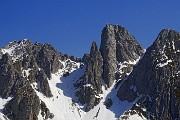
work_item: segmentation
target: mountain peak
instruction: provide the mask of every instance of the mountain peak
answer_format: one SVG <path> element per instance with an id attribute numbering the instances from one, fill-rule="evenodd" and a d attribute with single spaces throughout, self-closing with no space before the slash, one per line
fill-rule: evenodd
<path id="1" fill-rule="evenodd" d="M 105 82 L 106 83 L 108 87 L 110 87 L 114 81 L 115 77 L 114 78 L 114 73 L 117 71 L 118 67 L 118 63 L 122 63 L 126 61 L 127 62 L 131 61 L 131 62 L 135 61 L 143 54 L 144 50 L 142 47 L 128 31 L 123 27 L 119 25 L 117 25 L 107 24 L 104 28 L 101 35 L 101 41 L 100 50 L 104 61 L 103 62 L 104 70 L 103 75 Z"/>
<path id="2" fill-rule="evenodd" d="M 160 50 L 165 48 L 166 47 L 173 47 L 173 49 L 175 49 L 179 47 L 180 45 L 180 33 L 175 30 L 171 29 L 163 29 L 158 35 L 158 36 L 151 47 L 152 48 L 153 46 L 153 49 Z"/>
<path id="3" fill-rule="evenodd" d="M 180 47 L 180 34 L 174 30 L 170 29 L 162 29 L 154 43 L 147 49 L 145 53 L 143 48 L 130 33 L 123 26 L 119 25 L 108 24 L 102 29 L 100 49 L 94 40 L 91 46 L 90 53 L 84 55 L 83 59 L 79 59 L 59 52 L 49 44 L 35 43 L 34 45 L 29 39 L 25 39 L 18 41 L 13 41 L 6 46 L 0 49 L 0 98 L 0 104 L 0 116 L 3 120 L 7 117 L 14 120 L 50 119 L 55 120 L 63 119 L 80 120 L 87 120 L 98 119 L 96 120 L 134 119 L 138 118 L 143 119 L 179 119 L 180 101 Z"/>
<path id="4" fill-rule="evenodd" d="M 166 40 L 173 40 L 170 38 L 177 37 L 178 33 L 180 36 L 180 33 L 173 29 L 169 29 L 165 28 L 167 29 L 162 29 L 157 38 L 157 39 L 160 38 L 158 39 L 166 38 Z"/>
<path id="5" fill-rule="evenodd" d="M 114 27 L 125 28 L 123 26 L 116 24 L 118 25 L 111 24 L 107 23 L 109 24 L 106 24 L 105 28 L 116 28 Z"/>
<path id="6" fill-rule="evenodd" d="M 98 47 L 95 41 L 93 41 L 91 48 L 90 54 L 91 53 L 94 51 L 98 51 Z"/>
<path id="7" fill-rule="evenodd" d="M 132 102 L 136 99 L 139 99 L 137 103 L 141 105 L 145 106 L 146 110 L 151 114 L 147 115 L 150 119 L 179 119 L 179 114 L 178 112 L 180 107 L 179 100 L 179 92 L 177 92 L 179 89 L 180 81 L 179 76 L 180 60 L 179 62 L 180 56 L 180 34 L 174 30 L 168 29 L 163 29 L 159 34 L 157 38 L 153 44 L 149 47 L 143 57 L 139 62 L 135 68 L 134 68 L 132 73 L 131 73 L 126 81 L 124 81 L 119 90 L 117 94 L 120 100 L 127 100 Z M 129 112 L 135 109 L 133 107 Z M 144 114 L 143 110 L 140 114 Z M 126 95 L 123 93 L 126 91 Z"/>
<path id="8" fill-rule="evenodd" d="M 123 34 L 127 34 L 125 33 L 130 34 L 125 28 L 126 27 L 124 27 L 120 25 L 106 24 L 106 25 L 103 30 L 104 31 L 109 32 L 107 33 L 111 33 L 114 34 L 112 32 L 116 33 L 121 32 Z"/>

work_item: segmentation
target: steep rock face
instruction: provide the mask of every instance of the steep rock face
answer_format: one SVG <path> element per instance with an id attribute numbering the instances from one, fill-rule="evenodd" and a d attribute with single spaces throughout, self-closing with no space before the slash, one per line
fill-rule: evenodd
<path id="1" fill-rule="evenodd" d="M 62 55 L 54 49 L 51 45 L 47 44 L 43 44 L 37 43 L 33 46 L 33 53 L 34 55 L 38 66 L 43 69 L 45 73 L 50 80 L 51 76 L 51 73 L 55 73 L 59 70 L 58 69 L 62 68 L 62 64 L 58 61 L 62 59 Z"/>
<path id="2" fill-rule="evenodd" d="M 34 91 L 31 87 L 32 86 L 24 87 L 20 89 L 22 90 L 19 90 L 18 95 L 13 98 L 5 107 L 3 110 L 3 113 L 9 118 L 15 120 L 30 120 L 34 119 L 32 120 L 37 120 L 37 117 L 39 113 L 40 107 L 40 101 L 38 97 L 36 95 Z"/>
<path id="3" fill-rule="evenodd" d="M 48 97 L 52 97 L 52 94 L 49 86 L 48 79 L 45 73 L 41 70 L 40 72 L 39 70 L 37 77 L 37 81 L 38 81 L 40 86 L 40 90 L 44 95 Z"/>
<path id="4" fill-rule="evenodd" d="M 1 49 L 0 66 L 0 96 L 3 98 L 7 98 L 10 96 L 14 97 L 13 98 L 6 106 L 3 111 L 6 116 L 7 114 L 9 118 L 20 120 L 29 119 L 27 120 L 36 119 L 40 109 L 45 119 L 47 119 L 49 115 L 49 113 L 52 118 L 52 114 L 47 110 L 49 109 L 45 107 L 46 105 L 41 102 L 40 101 L 36 94 L 33 90 L 30 85 L 35 82 L 39 85 L 38 91 L 42 93 L 47 97 L 52 97 L 52 94 L 49 85 L 48 81 L 51 77 L 51 73 L 56 73 L 59 69 L 63 67 L 62 63 L 60 61 L 64 59 L 64 55 L 63 55 L 54 49 L 51 45 L 47 44 L 42 44 L 38 43 L 32 44 L 31 41 L 27 40 L 23 40 L 21 41 L 15 41 L 8 44 L 8 45 Z M 12 109 L 13 113 L 12 115 L 9 115 Z M 25 109 L 28 112 L 24 112 Z M 42 110 L 39 108 L 43 107 Z M 14 104 L 17 102 L 19 104 Z M 21 108 L 22 110 L 19 109 Z"/>
<path id="5" fill-rule="evenodd" d="M 172 120 L 179 119 L 180 113 L 179 114 L 180 106 L 179 102 L 180 80 L 179 74 L 180 66 L 180 33 L 177 32 L 173 30 L 172 30 L 165 29 L 161 31 L 156 40 L 151 47 L 148 48 L 147 51 L 142 59 L 140 60 L 138 65 L 134 68 L 132 73 L 130 75 L 127 80 L 124 81 L 119 90 L 117 96 L 118 96 L 120 100 L 124 100 L 133 101 L 137 98 L 141 98 L 136 102 L 139 104 L 145 106 L 146 110 L 146 115 L 150 119 L 167 119 Z"/>
<path id="6" fill-rule="evenodd" d="M 101 97 L 98 95 L 102 93 L 102 68 L 103 62 L 101 54 L 95 42 L 93 42 L 90 53 L 90 55 L 85 55 L 84 59 L 86 64 L 87 65 L 85 74 L 84 75 L 80 81 L 80 82 L 75 85 L 75 86 L 80 88 L 76 95 L 78 98 L 80 103 L 84 104 L 86 103 L 87 105 L 85 109 L 87 111 L 89 111 L 91 109 L 100 102 Z"/>
<path id="7" fill-rule="evenodd" d="M 78 96 L 79 102 L 83 104 L 87 104 L 86 109 L 84 110 L 88 111 L 91 109 L 100 102 L 102 91 L 102 83 L 104 79 L 104 81 L 106 85 L 106 88 L 111 86 L 115 79 L 121 82 L 121 80 L 127 77 L 132 70 L 133 68 L 134 63 L 133 62 L 139 58 L 143 53 L 144 51 L 142 47 L 137 43 L 133 36 L 129 35 L 131 34 L 121 26 L 111 25 L 106 25 L 102 32 L 102 38 L 101 42 L 100 51 L 99 51 L 97 46 L 94 41 L 91 48 L 90 54 L 85 54 L 82 60 L 87 66 L 86 71 L 80 82 L 75 85 L 76 87 L 80 86 L 80 90 L 77 92 L 76 96 Z"/>
<path id="8" fill-rule="evenodd" d="M 103 29 L 101 37 L 101 44 L 100 49 L 103 59 L 103 78 L 108 87 L 110 87 L 114 81 L 115 79 L 115 73 L 120 66 L 118 66 L 118 63 L 122 63 L 126 61 L 134 61 L 139 58 L 138 57 L 142 55 L 144 51 L 143 49 L 135 39 L 124 27 L 117 25 L 113 25 L 107 24 L 105 28 Z"/>
<path id="9" fill-rule="evenodd" d="M 41 92 L 46 93 L 50 93 L 48 94 L 44 94 L 51 98 L 51 95 L 49 87 L 47 83 L 47 79 L 45 77 L 41 77 L 42 75 L 40 74 L 46 74 L 43 76 L 48 76 L 50 80 L 50 75 L 51 71 L 48 70 L 51 68 L 55 68 L 51 70 L 57 73 L 57 68 L 61 68 L 60 63 L 56 64 L 58 60 L 57 59 L 55 63 L 53 62 L 53 58 L 40 62 L 39 61 L 48 57 L 39 57 L 39 54 L 41 54 L 48 56 L 50 52 L 49 53 L 48 48 L 47 49 L 48 52 L 46 54 L 44 53 L 38 53 L 36 52 L 38 48 L 42 50 L 44 45 L 40 44 L 37 48 L 37 45 L 33 45 L 29 40 L 24 40 L 17 42 L 15 41 L 9 44 L 4 48 L 1 51 L 5 54 L 3 54 L 1 59 L 0 60 L 0 71 L 1 69 L 0 76 L 0 82 L 2 86 L 0 88 L 0 94 L 2 98 L 6 98 L 10 96 L 10 95 L 14 95 L 13 96 L 17 94 L 17 90 L 23 86 L 30 83 L 41 81 L 40 83 L 46 83 L 46 84 L 39 86 L 44 90 Z M 47 64 L 52 65 L 52 66 L 47 68 L 45 67 Z M 50 57 L 54 55 L 52 53 Z M 48 71 L 50 72 L 48 74 L 47 70 Z M 57 51 L 56 54 L 58 54 Z M 53 67 L 53 66 L 55 66 L 57 67 Z M 38 71 L 42 70 L 41 71 L 41 72 Z"/>
<path id="10" fill-rule="evenodd" d="M 6 98 L 10 96 L 10 95 L 14 95 L 16 94 L 18 89 L 26 84 L 26 82 L 24 78 L 23 78 L 21 74 L 23 73 L 19 73 L 19 71 L 14 67 L 12 62 L 12 58 L 6 53 L 7 54 L 4 54 L 0 60 L 0 66 L 1 64 L 0 71 L 1 71 L 0 74 L 0 95 L 2 98 Z"/>
<path id="11" fill-rule="evenodd" d="M 46 108 L 46 106 L 39 98 L 36 94 L 32 87 L 27 85 L 18 90 L 18 94 L 11 100 L 9 102 L 5 107 L 3 110 L 3 113 L 9 118 L 13 120 L 38 120 L 37 116 L 38 116 L 40 109 L 42 112 L 40 113 L 44 115 L 46 119 L 50 116 L 50 112 L 49 112 L 48 108 Z M 47 109 L 46 110 L 47 112 L 43 112 L 46 111 L 43 109 Z"/>

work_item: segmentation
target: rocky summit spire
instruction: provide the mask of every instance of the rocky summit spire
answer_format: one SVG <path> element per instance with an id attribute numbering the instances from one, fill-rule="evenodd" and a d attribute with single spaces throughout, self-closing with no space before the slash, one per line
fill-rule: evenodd
<path id="1" fill-rule="evenodd" d="M 84 75 L 80 81 L 80 82 L 75 85 L 76 87 L 80 88 L 76 95 L 81 103 L 83 104 L 87 104 L 85 111 L 88 111 L 92 109 L 95 105 L 99 104 L 101 98 L 100 98 L 99 94 L 103 93 L 102 92 L 102 68 L 103 62 L 101 54 L 95 42 L 93 42 L 92 45 L 90 52 L 91 53 L 84 58 L 86 62 L 86 70 Z"/>
<path id="2" fill-rule="evenodd" d="M 118 67 L 118 63 L 122 63 L 126 61 L 128 62 L 130 61 L 134 61 L 137 59 L 143 54 L 144 50 L 131 34 L 123 27 L 118 25 L 115 25 L 107 24 L 104 28 L 101 35 L 101 44 L 100 49 L 103 59 L 103 76 L 104 80 L 108 87 L 110 87 L 114 81 L 115 79 L 115 72 L 117 71 Z"/>
<path id="3" fill-rule="evenodd" d="M 153 45 L 148 48 L 143 58 L 140 60 L 138 65 L 134 68 L 133 72 L 129 75 L 128 79 L 124 81 L 119 90 L 117 94 L 120 100 L 124 100 L 133 101 L 139 97 L 137 104 L 143 106 L 147 109 L 142 113 L 150 119 L 160 119 L 164 120 L 165 119 L 172 120 L 179 119 L 180 113 L 179 115 L 180 107 L 180 71 L 179 73 L 180 67 L 180 34 L 174 30 L 165 29 L 161 31 Z M 133 111 L 137 106 L 132 108 Z"/>

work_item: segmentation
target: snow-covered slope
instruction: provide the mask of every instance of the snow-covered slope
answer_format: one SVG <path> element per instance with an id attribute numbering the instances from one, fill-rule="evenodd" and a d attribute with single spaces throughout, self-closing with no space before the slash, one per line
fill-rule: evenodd
<path id="1" fill-rule="evenodd" d="M 55 74 L 52 74 L 52 78 L 53 79 L 49 80 L 49 84 L 53 97 L 48 98 L 41 93 L 37 91 L 38 84 L 37 83 L 33 83 L 32 85 L 37 94 L 42 101 L 45 102 L 50 111 L 50 112 L 54 114 L 53 120 L 79 120 L 81 119 L 81 115 L 83 112 L 80 108 L 80 107 L 75 101 L 74 93 L 75 89 L 74 88 L 73 83 L 77 80 L 83 75 L 85 68 L 85 66 L 81 68 L 80 67 L 81 64 L 79 63 L 74 63 L 76 62 L 71 61 L 71 63 L 73 62 L 73 67 L 70 72 L 70 75 L 66 77 L 63 77 L 63 74 L 66 73 L 67 69 L 68 69 L 67 62 L 65 61 L 66 62 L 62 62 L 64 66 L 64 68 L 59 70 L 59 72 Z M 40 113 L 39 116 L 39 120 L 43 120 L 43 119 Z M 71 60 L 69 60 L 66 61 L 70 61 Z"/>
<path id="2" fill-rule="evenodd" d="M 53 95 L 53 97 L 49 98 L 45 96 L 41 93 L 37 91 L 38 85 L 37 83 L 33 83 L 32 86 L 41 100 L 46 103 L 47 107 L 49 108 L 50 112 L 54 114 L 53 120 L 117 120 L 123 113 L 131 108 L 135 102 L 120 101 L 117 97 L 116 95 L 118 88 L 119 87 L 115 87 L 116 83 L 113 84 L 110 88 L 106 89 L 104 85 L 102 88 L 103 92 L 104 93 L 99 96 L 103 98 L 100 103 L 91 110 L 89 112 L 85 112 L 83 108 L 84 108 L 84 106 L 79 104 L 76 97 L 75 96 L 75 92 L 78 90 L 75 90 L 74 83 L 82 77 L 85 71 L 86 65 L 82 66 L 82 63 L 77 63 L 72 61 L 74 66 L 71 70 L 68 76 L 64 77 L 63 78 L 63 74 L 67 72 L 68 67 L 66 61 L 63 62 L 61 61 L 64 66 L 64 68 L 59 70 L 59 72 L 55 74 L 52 74 L 52 78 L 53 79 L 49 80 L 49 85 Z M 110 98 L 113 102 L 112 106 L 108 109 L 105 104 L 108 98 Z M 39 116 L 39 120 L 43 120 L 43 118 L 40 113 Z"/>

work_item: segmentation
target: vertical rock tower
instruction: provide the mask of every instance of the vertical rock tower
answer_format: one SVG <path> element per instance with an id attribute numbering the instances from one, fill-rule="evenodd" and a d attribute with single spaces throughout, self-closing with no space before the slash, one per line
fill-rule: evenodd
<path id="1" fill-rule="evenodd" d="M 124 27 L 117 25 L 115 25 L 107 24 L 104 28 L 102 32 L 101 38 L 101 42 L 100 49 L 103 59 L 103 77 L 104 81 L 107 85 L 109 87 L 112 85 L 115 79 L 115 74 L 119 67 L 118 65 L 119 63 L 128 62 L 132 62 L 136 60 L 143 54 L 144 50 L 141 46 L 135 39 Z"/>

